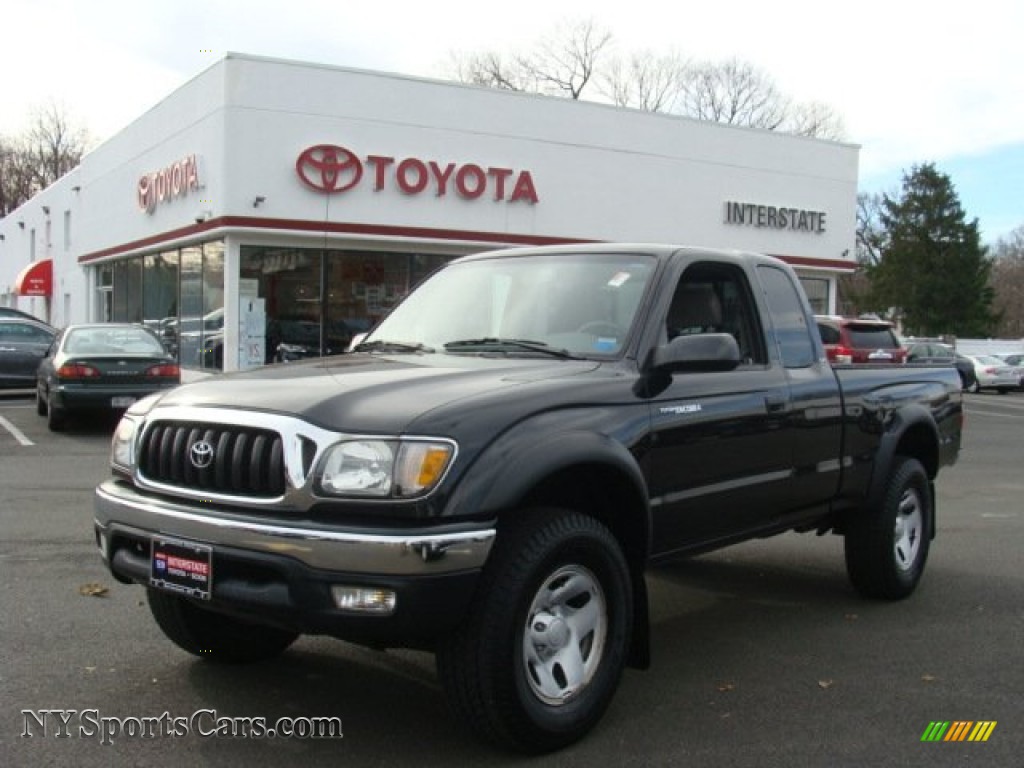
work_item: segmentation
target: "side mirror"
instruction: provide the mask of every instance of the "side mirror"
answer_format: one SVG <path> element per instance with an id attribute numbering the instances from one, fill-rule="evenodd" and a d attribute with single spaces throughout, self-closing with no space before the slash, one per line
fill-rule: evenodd
<path id="1" fill-rule="evenodd" d="M 710 333 L 676 337 L 667 344 L 660 346 L 654 351 L 653 370 L 660 372 L 708 372 L 733 370 L 741 363 L 741 357 L 737 342 L 731 334 L 723 333 Z"/>

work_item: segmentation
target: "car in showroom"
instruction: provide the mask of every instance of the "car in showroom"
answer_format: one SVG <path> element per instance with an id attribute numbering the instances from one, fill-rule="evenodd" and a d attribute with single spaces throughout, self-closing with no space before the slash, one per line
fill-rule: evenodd
<path id="1" fill-rule="evenodd" d="M 976 379 L 974 385 L 968 389 L 972 392 L 979 392 L 983 390 L 996 390 L 1002 395 L 1021 386 L 1021 379 L 1020 370 L 1009 364 L 1002 359 L 993 355 L 965 355 L 973 363 Z"/>
<path id="2" fill-rule="evenodd" d="M 54 339 L 55 331 L 49 326 L 33 319 L 11 316 L 0 316 L 0 388 L 31 388 L 35 384 L 37 368 Z"/>
<path id="3" fill-rule="evenodd" d="M 905 362 L 907 353 L 895 332 L 893 324 L 876 318 L 854 318 L 825 315 L 816 315 L 815 319 L 829 361 L 835 364 L 900 364 Z"/>
<path id="4" fill-rule="evenodd" d="M 85 412 L 121 412 L 149 394 L 176 386 L 180 383 L 180 369 L 174 357 L 168 353 L 158 336 L 142 325 L 114 323 L 69 325 L 56 336 L 39 365 L 36 374 L 36 405 L 39 415 L 47 417 L 48 427 L 54 431 L 63 430 L 69 415 Z"/>
<path id="5" fill-rule="evenodd" d="M 960 376 L 962 389 L 969 390 L 976 384 L 977 380 L 974 362 L 964 355 L 959 353 L 949 344 L 933 341 L 913 341 L 906 344 L 907 353 L 906 362 L 932 365 L 939 364 L 946 364 L 953 365 L 957 370 Z"/>

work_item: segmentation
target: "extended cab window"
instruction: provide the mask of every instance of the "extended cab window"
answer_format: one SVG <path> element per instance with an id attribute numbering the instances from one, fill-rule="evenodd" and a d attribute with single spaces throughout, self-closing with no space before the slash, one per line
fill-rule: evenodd
<path id="1" fill-rule="evenodd" d="M 783 270 L 770 266 L 758 266 L 758 274 L 763 286 L 784 367 L 789 368 L 804 368 L 814 364 L 817 356 L 807 319 L 804 300 L 789 277 Z"/>
<path id="2" fill-rule="evenodd" d="M 668 341 L 678 336 L 705 333 L 729 333 L 735 338 L 739 347 L 742 361 L 746 364 L 766 364 L 767 357 L 752 298 L 745 275 L 740 269 L 718 263 L 696 263 L 687 268 L 677 285 L 666 319 L 665 330 Z"/>

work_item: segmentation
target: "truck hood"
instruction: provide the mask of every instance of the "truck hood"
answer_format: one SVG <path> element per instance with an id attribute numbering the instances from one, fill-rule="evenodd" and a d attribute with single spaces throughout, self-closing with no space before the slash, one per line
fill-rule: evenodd
<path id="1" fill-rule="evenodd" d="M 278 412 L 298 416 L 325 429 L 354 433 L 397 434 L 408 432 L 414 423 L 426 428 L 430 414 L 460 410 L 471 402 L 474 410 L 488 403 L 520 399 L 512 394 L 536 388 L 570 391 L 578 386 L 573 380 L 600 367 L 595 361 L 482 357 L 435 354 L 382 355 L 358 353 L 294 363 L 270 366 L 253 371 L 218 375 L 173 389 L 160 400 L 159 406 L 217 407 Z"/>

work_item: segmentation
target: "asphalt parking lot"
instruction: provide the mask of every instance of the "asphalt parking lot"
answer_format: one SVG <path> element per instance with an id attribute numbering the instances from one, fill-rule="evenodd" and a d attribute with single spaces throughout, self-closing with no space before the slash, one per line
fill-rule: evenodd
<path id="1" fill-rule="evenodd" d="M 967 395 L 967 429 L 961 461 L 939 477 L 939 530 L 922 584 L 910 599 L 895 604 L 858 599 L 846 581 L 840 538 L 793 534 L 734 547 L 649 573 L 653 619 L 653 666 L 648 672 L 628 671 L 608 713 L 590 737 L 561 753 L 528 761 L 530 765 L 852 766 L 1024 766 L 1024 568 L 1024 393 Z M 0 764 L 104 766 L 175 764 L 349 766 L 516 765 L 528 762 L 475 743 L 447 711 L 430 655 L 408 652 L 376 652 L 321 638 L 303 638 L 278 661 L 246 667 L 214 667 L 180 652 L 161 635 L 148 614 L 141 588 L 117 584 L 102 567 L 92 539 L 92 488 L 105 477 L 111 421 L 79 422 L 63 434 L 50 434 L 27 396 L 0 394 L 0 702 Z M 187 718 L 200 711 L 228 719 L 336 718 L 343 730 L 333 738 L 264 738 L 220 731 L 206 714 L 204 733 L 131 734 L 132 718 Z M 986 742 L 923 742 L 930 722 L 995 722 Z"/>

